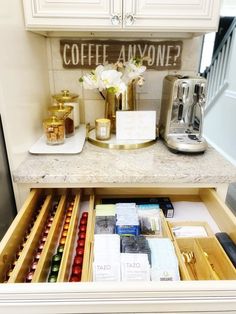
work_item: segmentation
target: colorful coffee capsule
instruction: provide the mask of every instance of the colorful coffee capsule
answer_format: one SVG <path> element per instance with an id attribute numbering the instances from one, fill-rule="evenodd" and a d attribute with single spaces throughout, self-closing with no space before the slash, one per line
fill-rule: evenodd
<path id="1" fill-rule="evenodd" d="M 26 282 L 28 283 L 32 281 L 34 273 L 34 271 L 30 271 L 27 275 L 25 279 L 25 283 Z"/>
<path id="2" fill-rule="evenodd" d="M 46 242 L 47 238 L 46 234 L 45 236 L 44 234 L 41 239 L 41 242 L 44 243 Z"/>
<path id="3" fill-rule="evenodd" d="M 41 252 L 37 252 L 35 256 L 35 259 L 36 261 L 40 259 L 41 255 Z"/>
<path id="4" fill-rule="evenodd" d="M 88 218 L 88 212 L 83 212 L 82 214 L 82 218 Z"/>
<path id="5" fill-rule="evenodd" d="M 54 283 L 57 282 L 57 275 L 53 274 L 50 274 L 48 280 L 48 282 Z"/>
<path id="6" fill-rule="evenodd" d="M 31 270 L 34 271 L 36 270 L 38 263 L 37 259 L 36 261 L 33 262 L 31 266 Z"/>
<path id="7" fill-rule="evenodd" d="M 69 228 L 69 224 L 67 223 L 65 223 L 63 227 L 63 230 L 68 230 Z"/>
<path id="8" fill-rule="evenodd" d="M 67 237 L 68 231 L 67 230 L 63 230 L 62 235 L 63 237 Z"/>
<path id="9" fill-rule="evenodd" d="M 57 253 L 62 254 L 64 250 L 64 245 L 59 245 L 57 251 Z"/>
<path id="10" fill-rule="evenodd" d="M 76 255 L 81 256 L 83 256 L 84 252 L 84 248 L 78 247 L 76 249 Z"/>
<path id="11" fill-rule="evenodd" d="M 51 271 L 52 274 L 57 274 L 59 271 L 60 266 L 58 264 L 54 264 L 53 266 L 52 264 Z"/>
<path id="12" fill-rule="evenodd" d="M 50 230 L 50 228 L 46 227 L 44 230 L 44 235 L 48 235 L 48 234 Z"/>
<path id="13" fill-rule="evenodd" d="M 66 239 L 66 237 L 61 237 L 60 241 L 60 245 L 65 245 Z"/>
<path id="14" fill-rule="evenodd" d="M 80 221 L 80 225 L 87 225 L 87 218 L 81 218 Z"/>
<path id="15" fill-rule="evenodd" d="M 78 243 L 78 247 L 84 247 L 85 245 L 85 240 L 83 239 L 79 240 L 78 239 L 77 245 Z"/>
<path id="16" fill-rule="evenodd" d="M 68 216 L 65 220 L 65 223 L 70 223 L 71 218 L 69 217 Z"/>
<path id="17" fill-rule="evenodd" d="M 76 255 L 74 259 L 74 261 L 73 265 L 82 265 L 83 263 L 83 256 L 79 255 L 81 256 Z"/>
<path id="18" fill-rule="evenodd" d="M 79 232 L 84 232 L 85 233 L 87 228 L 86 225 L 80 225 L 79 228 Z"/>
<path id="19" fill-rule="evenodd" d="M 80 277 L 82 272 L 82 266 L 80 265 L 76 265 L 72 267 L 72 274 Z"/>
<path id="20" fill-rule="evenodd" d="M 54 217 L 51 216 L 49 219 L 49 223 L 50 221 L 52 224 Z"/>
<path id="21" fill-rule="evenodd" d="M 79 236 L 78 241 L 80 240 L 84 240 L 86 237 L 86 233 L 84 232 L 79 232 Z"/>
<path id="22" fill-rule="evenodd" d="M 78 276 L 72 275 L 69 280 L 71 282 L 79 282 L 80 280 L 80 278 Z"/>
<path id="23" fill-rule="evenodd" d="M 38 251 L 42 252 L 43 248 L 44 248 L 45 242 L 41 242 L 38 247 Z"/>
<path id="24" fill-rule="evenodd" d="M 69 206 L 67 209 L 67 211 L 73 211 L 73 206 Z"/>
<path id="25" fill-rule="evenodd" d="M 48 221 L 46 225 L 47 226 L 45 227 L 50 229 L 52 225 L 52 222 L 50 221 Z"/>
<path id="26" fill-rule="evenodd" d="M 52 261 L 52 265 L 57 264 L 59 265 L 60 264 L 62 255 L 58 253 L 54 255 L 53 254 Z"/>

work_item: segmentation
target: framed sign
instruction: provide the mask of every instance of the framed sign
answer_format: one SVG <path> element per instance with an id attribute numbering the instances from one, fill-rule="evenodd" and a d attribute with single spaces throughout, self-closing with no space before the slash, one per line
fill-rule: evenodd
<path id="1" fill-rule="evenodd" d="M 82 40 L 62 39 L 60 42 L 60 51 L 64 68 L 70 69 L 93 68 L 100 64 L 122 62 L 126 62 L 133 57 L 145 58 L 144 64 L 148 69 L 165 70 L 173 69 L 178 70 L 181 68 L 181 60 L 183 41 L 161 41 L 157 42 L 153 41 L 129 41 L 107 40 Z"/>

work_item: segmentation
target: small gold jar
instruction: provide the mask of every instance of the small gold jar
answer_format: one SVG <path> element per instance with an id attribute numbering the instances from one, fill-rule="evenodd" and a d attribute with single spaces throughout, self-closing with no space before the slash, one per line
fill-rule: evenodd
<path id="1" fill-rule="evenodd" d="M 55 116 L 53 116 L 43 121 L 44 131 L 45 131 L 46 139 L 47 144 L 52 145 L 54 145 L 63 144 L 65 139 L 65 130 L 64 119 L 59 119 Z"/>
<path id="2" fill-rule="evenodd" d="M 97 119 L 96 118 L 95 123 L 96 139 L 99 140 L 106 140 L 110 139 L 110 133 L 111 123 L 110 119 L 100 118 L 102 119 Z"/>
<path id="3" fill-rule="evenodd" d="M 74 135 L 75 128 L 74 127 L 74 122 L 73 107 L 71 106 L 66 105 L 63 103 L 59 103 L 55 106 L 53 106 L 49 107 L 48 112 L 49 110 L 50 115 L 56 116 L 59 119 L 64 119 L 65 123 L 65 133 L 66 137 L 70 137 L 73 135 Z"/>

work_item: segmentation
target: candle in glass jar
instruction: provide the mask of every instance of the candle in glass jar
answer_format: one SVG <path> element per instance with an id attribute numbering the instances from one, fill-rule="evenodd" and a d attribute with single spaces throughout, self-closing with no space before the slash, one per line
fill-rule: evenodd
<path id="1" fill-rule="evenodd" d="M 96 135 L 96 139 L 101 140 L 106 140 L 110 139 L 110 126 L 111 124 L 110 119 L 107 119 L 104 118 L 100 119 L 96 119 L 95 122 Z"/>

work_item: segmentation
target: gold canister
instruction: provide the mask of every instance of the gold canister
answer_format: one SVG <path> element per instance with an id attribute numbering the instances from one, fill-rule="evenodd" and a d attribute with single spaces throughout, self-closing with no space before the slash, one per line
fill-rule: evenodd
<path id="1" fill-rule="evenodd" d="M 102 119 L 97 119 L 96 118 L 95 123 L 96 139 L 99 140 L 106 140 L 110 139 L 110 133 L 111 123 L 110 119 L 100 118 Z"/>
<path id="2" fill-rule="evenodd" d="M 59 119 L 55 116 L 53 116 L 43 121 L 43 123 L 46 139 L 46 143 L 50 145 L 54 145 L 63 144 L 65 139 L 65 130 L 64 119 Z"/>
<path id="3" fill-rule="evenodd" d="M 74 119 L 74 124 L 75 128 L 79 127 L 80 123 L 80 109 L 79 100 L 78 102 L 79 95 L 74 93 L 72 93 L 68 90 L 64 89 L 66 90 L 61 90 L 61 93 L 59 93 L 51 96 L 56 101 L 56 103 L 63 103 L 69 106 L 72 106 L 74 114 L 73 115 Z"/>
<path id="4" fill-rule="evenodd" d="M 58 105 L 49 107 L 49 109 L 48 109 L 50 114 L 57 117 L 59 119 L 64 119 L 65 123 L 65 133 L 66 137 L 69 137 L 73 135 L 75 130 L 74 123 L 73 108 L 72 106 L 68 106 L 63 103 L 59 103 Z"/>

